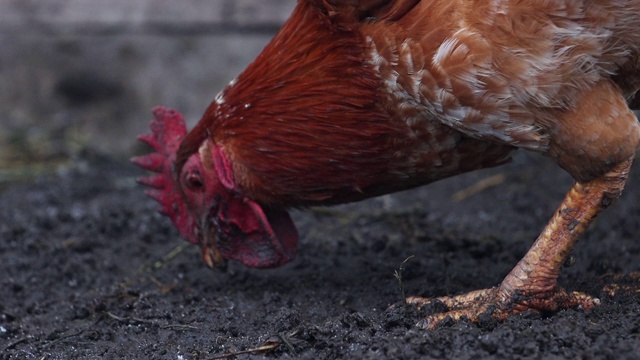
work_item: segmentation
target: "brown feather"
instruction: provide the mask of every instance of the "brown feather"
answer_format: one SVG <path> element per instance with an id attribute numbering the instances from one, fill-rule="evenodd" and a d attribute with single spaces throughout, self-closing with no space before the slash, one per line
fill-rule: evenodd
<path id="1" fill-rule="evenodd" d="M 500 164 L 507 160 L 513 147 L 486 143 L 470 139 L 446 126 L 434 123 L 427 128 L 408 125 L 402 113 L 383 90 L 383 84 L 376 68 L 368 58 L 369 45 L 361 33 L 352 29 L 352 20 L 328 16 L 326 9 L 308 1 L 302 1 L 279 33 L 252 64 L 210 105 L 196 130 L 200 135 L 192 135 L 184 142 L 199 141 L 205 128 L 209 130 L 214 141 L 224 147 L 233 165 L 236 180 L 249 195 L 262 203 L 295 206 L 346 202 L 413 187 L 462 172 Z"/>
<path id="2" fill-rule="evenodd" d="M 623 155 L 601 156 L 605 151 L 581 147 L 597 147 L 599 142 L 590 142 L 582 111 L 590 111 L 583 105 L 587 98 L 597 106 L 615 105 L 608 114 L 620 113 L 619 134 L 607 130 L 606 124 L 592 125 L 591 130 L 609 138 L 608 144 L 626 144 L 620 155 L 635 152 L 640 128 L 628 119 L 629 109 L 619 99 L 630 98 L 639 90 L 640 0 L 623 2 L 586 0 L 420 1 L 301 0 L 282 30 L 247 69 L 218 96 L 180 148 L 178 166 L 207 136 L 223 147 L 231 159 L 236 180 L 248 195 L 263 203 L 292 206 L 346 202 L 413 187 L 463 172 L 504 163 L 514 148 L 523 148 L 548 154 L 578 179 L 587 180 L 606 170 L 609 163 Z M 594 155 L 587 161 L 575 154 L 577 148 Z M 593 95 L 592 89 L 606 89 L 601 98 Z"/>
<path id="3" fill-rule="evenodd" d="M 577 115 L 589 108 L 583 106 L 585 97 L 592 99 L 591 89 L 603 89 L 611 78 L 617 85 L 618 91 L 604 91 L 595 105 L 607 108 L 612 102 L 624 107 L 615 109 L 621 118 L 629 119 L 630 111 L 619 99 L 631 99 L 640 88 L 640 1 L 603 1 L 577 0 L 543 1 L 539 0 L 459 1 L 422 1 L 394 23 L 366 20 L 361 23 L 361 31 L 370 42 L 372 50 L 370 54 L 395 104 L 412 107 L 418 115 L 408 121 L 428 126 L 434 122 L 443 123 L 472 138 L 507 144 L 551 155 L 577 179 L 585 180 L 603 172 L 608 166 L 595 164 L 611 161 L 595 155 L 592 160 L 585 162 L 558 148 L 560 143 L 569 141 L 561 147 L 579 148 L 587 144 L 579 130 L 572 134 L 571 125 L 579 129 L 582 124 L 572 124 L 579 118 L 589 118 L 588 114 Z M 629 146 L 623 151 L 628 155 L 634 153 L 638 143 L 634 141 L 640 131 L 636 121 L 624 120 L 616 133 L 609 134 L 611 144 L 625 143 Z M 598 129 L 596 124 L 590 130 L 603 135 L 607 131 Z M 596 154 L 602 151 L 595 148 L 580 150 Z M 604 113 L 601 122 L 610 117 Z M 583 166 L 566 165 L 575 162 Z M 594 141 L 590 146 L 600 146 Z"/>

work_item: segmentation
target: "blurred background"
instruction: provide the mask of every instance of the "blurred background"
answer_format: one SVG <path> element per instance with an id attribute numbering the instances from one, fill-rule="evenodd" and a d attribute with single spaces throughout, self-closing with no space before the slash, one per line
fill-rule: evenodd
<path id="1" fill-rule="evenodd" d="M 186 116 L 189 127 L 194 125 L 214 96 L 254 58 L 277 31 L 295 6 L 294 0 L 0 0 L 0 185 L 72 165 L 78 159 L 97 156 L 126 157 L 143 149 L 135 140 L 137 134 L 146 132 L 152 106 L 161 105 L 175 108 Z"/>

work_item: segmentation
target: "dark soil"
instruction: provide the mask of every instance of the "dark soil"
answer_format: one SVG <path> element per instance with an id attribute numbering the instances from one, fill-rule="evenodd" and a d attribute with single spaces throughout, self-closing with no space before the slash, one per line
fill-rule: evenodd
<path id="1" fill-rule="evenodd" d="M 591 311 L 569 310 L 546 316 L 529 314 L 513 317 L 502 323 L 446 323 L 428 332 L 413 325 L 438 306 L 420 311 L 402 306 L 402 291 L 394 274 L 404 260 L 402 282 L 406 294 L 429 296 L 452 294 L 497 285 L 529 247 L 571 184 L 571 179 L 550 161 L 520 152 L 512 164 L 439 182 L 420 189 L 346 206 L 293 213 L 302 238 L 297 259 L 283 268 L 272 270 L 252 270 L 233 263 L 227 273 L 214 273 L 201 264 L 198 248 L 180 240 L 168 220 L 156 213 L 156 206 L 133 181 L 140 173 L 125 161 L 99 160 L 78 163 L 74 169 L 27 184 L 12 185 L 0 194 L 0 359 L 210 359 L 247 350 L 236 359 L 411 359 L 454 358 L 637 359 L 640 353 L 640 297 L 632 291 L 609 297 L 601 289 L 613 279 L 608 274 L 625 274 L 640 270 L 640 166 L 635 168 L 622 199 L 599 217 L 572 253 L 572 263 L 561 276 L 561 285 L 600 297 L 603 305 Z M 455 202 L 452 195 L 484 179 L 502 174 L 501 183 Z"/>

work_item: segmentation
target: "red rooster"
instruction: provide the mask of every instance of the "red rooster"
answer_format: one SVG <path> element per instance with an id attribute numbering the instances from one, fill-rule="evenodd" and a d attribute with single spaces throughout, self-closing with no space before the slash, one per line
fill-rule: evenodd
<path id="1" fill-rule="evenodd" d="M 428 317 L 421 325 L 432 326 L 446 317 L 476 319 L 487 311 L 496 319 L 527 310 L 548 312 L 570 307 L 592 308 L 599 300 L 582 293 L 568 292 L 557 286 L 558 274 L 569 251 L 596 215 L 619 197 L 640 140 L 640 127 L 627 102 L 640 88 L 640 0 L 450 0 L 300 0 L 289 20 L 256 60 L 217 96 L 194 129 L 188 133 L 179 113 L 157 107 L 151 133 L 140 137 L 157 151 L 133 161 L 158 175 L 142 180 L 184 237 L 201 246 L 206 265 L 222 268 L 228 259 L 253 267 L 279 267 L 294 257 L 298 234 L 285 209 L 350 202 L 423 185 L 439 179 L 508 162 L 514 150 L 521 148 L 547 155 L 577 180 L 531 249 L 499 286 L 462 295 L 437 298 L 449 306 L 449 312 Z M 423 304 L 430 299 L 410 298 L 411 303 Z"/>

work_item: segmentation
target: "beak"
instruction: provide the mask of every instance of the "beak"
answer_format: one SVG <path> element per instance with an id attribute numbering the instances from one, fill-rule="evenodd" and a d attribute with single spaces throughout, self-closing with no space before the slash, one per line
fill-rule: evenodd
<path id="1" fill-rule="evenodd" d="M 203 260 L 207 267 L 218 271 L 225 272 L 227 268 L 227 261 L 222 256 L 217 246 L 217 230 L 215 226 L 212 226 L 211 222 L 205 220 L 202 224 L 201 232 L 203 236 L 201 247 Z"/>

